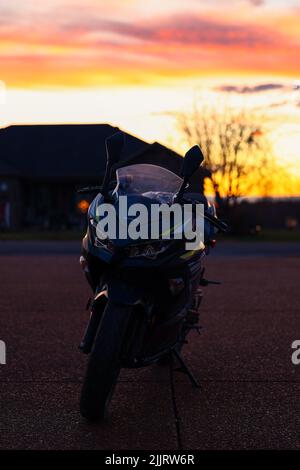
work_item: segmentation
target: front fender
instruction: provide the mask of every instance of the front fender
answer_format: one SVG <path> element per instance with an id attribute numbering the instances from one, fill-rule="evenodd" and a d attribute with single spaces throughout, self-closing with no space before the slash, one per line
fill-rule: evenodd
<path id="1" fill-rule="evenodd" d="M 145 305 L 147 302 L 147 294 L 146 290 L 141 287 L 143 286 L 138 286 L 127 283 L 122 280 L 116 279 L 109 279 L 104 282 L 102 286 L 101 291 L 95 297 L 94 301 L 97 301 L 103 294 L 108 299 L 120 304 L 127 305 Z"/>

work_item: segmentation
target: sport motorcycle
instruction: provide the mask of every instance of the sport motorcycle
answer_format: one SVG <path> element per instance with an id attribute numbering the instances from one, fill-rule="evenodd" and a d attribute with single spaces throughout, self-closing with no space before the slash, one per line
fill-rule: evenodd
<path id="1" fill-rule="evenodd" d="M 189 180 L 203 162 L 204 158 L 200 148 L 194 145 L 186 154 L 182 166 L 182 177 L 160 166 L 142 163 L 132 164 L 119 160 L 124 142 L 124 135 L 119 132 L 106 140 L 107 161 L 105 175 L 101 186 L 82 188 L 79 193 L 94 196 L 87 213 L 87 231 L 83 239 L 80 262 L 92 290 L 92 297 L 89 303 L 90 317 L 79 349 L 89 357 L 80 400 L 80 413 L 88 420 L 102 420 L 106 414 L 121 368 L 134 368 L 147 366 L 156 363 L 169 363 L 175 358 L 190 378 L 195 387 L 199 384 L 183 360 L 181 350 L 192 330 L 199 330 L 199 310 L 205 284 L 215 283 L 204 278 L 203 259 L 215 242 L 215 232 L 228 230 L 226 224 L 217 217 L 214 205 L 201 194 L 188 192 Z M 128 209 L 138 202 L 150 210 L 153 204 L 190 204 L 193 209 L 202 204 L 204 221 L 203 239 L 197 248 L 186 250 L 186 238 L 166 237 L 160 231 L 157 239 L 133 239 L 129 237 L 100 238 L 98 230 L 102 205 L 109 204 L 118 211 L 122 195 L 126 197 Z M 132 221 L 132 216 L 118 213 L 117 219 L 126 228 Z M 171 222 L 169 235 L 175 231 Z M 181 230 L 177 225 L 176 232 Z"/>

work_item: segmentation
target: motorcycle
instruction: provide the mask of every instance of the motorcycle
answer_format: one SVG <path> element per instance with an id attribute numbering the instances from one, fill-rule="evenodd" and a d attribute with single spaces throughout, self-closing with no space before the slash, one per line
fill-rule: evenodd
<path id="1" fill-rule="evenodd" d="M 214 237 L 217 231 L 227 231 L 227 225 L 217 218 L 215 208 L 203 195 L 187 192 L 189 180 L 205 159 L 199 147 L 194 145 L 183 158 L 182 174 L 183 178 L 162 167 L 150 164 L 130 164 L 119 160 L 124 142 L 123 134 L 119 132 L 106 140 L 107 158 L 105 176 L 101 186 L 83 188 L 77 192 L 95 196 L 89 207 L 87 232 L 83 239 L 80 262 L 94 295 L 89 303 L 90 318 L 79 349 L 89 357 L 80 400 L 80 411 L 82 416 L 89 420 L 102 420 L 106 414 L 121 368 L 135 368 L 157 363 L 166 363 L 175 356 L 183 369 L 189 376 L 194 386 L 199 385 L 181 356 L 181 349 L 190 331 L 199 329 L 198 320 L 203 286 L 215 282 L 204 279 L 203 259 L 215 242 Z M 103 239 L 98 237 L 99 210 L 103 204 L 110 203 L 115 209 L 119 206 L 122 195 L 127 197 L 129 207 L 140 201 L 148 207 L 155 203 L 171 205 L 175 202 L 181 205 L 190 203 L 194 206 L 201 203 L 204 208 L 204 242 L 195 250 L 186 250 L 184 239 L 135 239 L 128 238 Z M 130 224 L 130 215 L 122 219 L 124 225 Z"/>

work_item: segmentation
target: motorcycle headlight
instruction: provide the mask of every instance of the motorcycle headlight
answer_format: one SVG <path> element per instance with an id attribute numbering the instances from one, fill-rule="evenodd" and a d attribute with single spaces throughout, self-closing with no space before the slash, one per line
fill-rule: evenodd
<path id="1" fill-rule="evenodd" d="M 95 238 L 94 245 L 97 247 L 101 248 L 105 248 L 106 249 L 112 253 L 114 252 L 115 248 L 113 242 L 107 238 L 105 239 L 100 239 L 96 237 Z"/>
<path id="2" fill-rule="evenodd" d="M 170 242 L 168 241 L 159 241 L 161 242 L 157 242 L 146 244 L 134 245 L 128 248 L 127 249 L 127 256 L 131 258 L 140 257 L 145 257 L 150 259 L 154 259 L 168 248 Z"/>

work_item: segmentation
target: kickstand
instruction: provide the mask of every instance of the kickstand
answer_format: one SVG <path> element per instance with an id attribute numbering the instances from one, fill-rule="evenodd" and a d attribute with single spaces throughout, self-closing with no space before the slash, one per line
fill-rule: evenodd
<path id="1" fill-rule="evenodd" d="M 191 382 L 193 387 L 198 388 L 200 388 L 200 384 L 199 383 L 190 370 L 184 361 L 180 353 L 175 349 L 175 348 L 171 350 L 171 356 L 172 354 L 176 357 L 180 364 L 181 368 L 182 371 L 187 374 Z"/>

